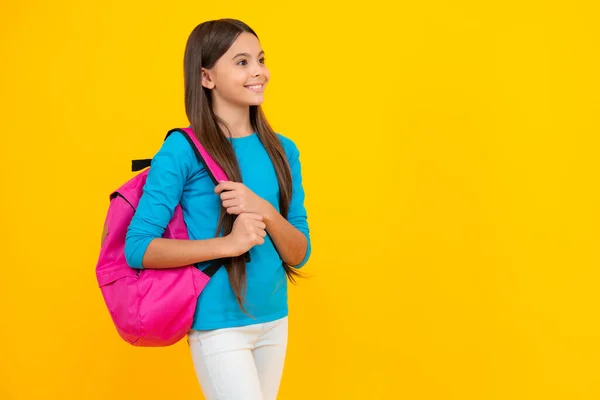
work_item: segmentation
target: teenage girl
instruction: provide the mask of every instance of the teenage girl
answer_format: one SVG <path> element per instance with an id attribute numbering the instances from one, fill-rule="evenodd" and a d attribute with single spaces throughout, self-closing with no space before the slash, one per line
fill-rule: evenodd
<path id="1" fill-rule="evenodd" d="M 265 64 L 265 54 L 255 32 L 243 22 L 229 18 L 203 22 L 193 30 L 188 39 L 184 59 L 185 105 L 190 125 L 200 142 L 231 179 L 216 186 L 182 134 L 176 131 L 166 139 L 152 161 L 142 196 L 127 233 L 125 252 L 129 265 L 134 268 L 170 268 L 198 263 L 202 269 L 219 257 L 227 260 L 210 281 L 198 299 L 193 325 L 188 337 L 194 368 L 206 399 L 275 399 L 278 392 L 286 353 L 288 326 L 287 279 L 292 280 L 311 255 L 311 247 L 298 149 L 291 140 L 273 131 L 261 109 L 270 74 Z M 163 239 L 162 235 L 178 203 L 181 203 L 190 240 Z"/>

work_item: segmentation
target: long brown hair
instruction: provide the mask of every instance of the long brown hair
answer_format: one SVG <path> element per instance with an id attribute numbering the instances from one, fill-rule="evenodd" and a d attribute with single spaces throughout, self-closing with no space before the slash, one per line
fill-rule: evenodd
<path id="1" fill-rule="evenodd" d="M 185 103 L 187 116 L 194 132 L 199 141 L 232 181 L 241 182 L 241 174 L 235 153 L 231 144 L 227 139 L 218 122 L 223 122 L 213 113 L 211 93 L 209 89 L 203 87 L 201 83 L 202 68 L 211 69 L 242 32 L 249 32 L 258 38 L 257 34 L 247 25 L 239 20 L 229 19 L 221 19 L 201 23 L 191 32 L 186 45 L 184 60 Z M 279 205 L 281 214 L 286 218 L 292 194 L 292 185 L 290 168 L 283 148 L 277 136 L 269 124 L 260 106 L 250 106 L 250 122 L 272 161 L 278 181 L 279 189 Z M 226 260 L 225 266 L 231 287 L 241 308 L 245 313 L 244 301 L 246 285 L 246 265 L 244 255 Z M 217 235 L 227 235 L 231 232 L 236 217 L 230 214 L 221 206 Z M 300 275 L 298 271 L 284 262 L 283 266 L 290 281 L 295 282 L 295 277 Z"/>

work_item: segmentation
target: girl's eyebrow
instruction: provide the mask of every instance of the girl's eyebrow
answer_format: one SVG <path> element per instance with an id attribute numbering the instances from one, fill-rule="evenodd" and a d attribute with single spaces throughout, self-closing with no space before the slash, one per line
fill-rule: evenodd
<path id="1" fill-rule="evenodd" d="M 236 54 L 232 59 L 243 56 L 246 57 L 250 58 L 251 57 L 249 53 L 238 53 L 240 54 Z M 261 51 L 258 55 L 258 57 L 265 54 L 264 51 Z"/>

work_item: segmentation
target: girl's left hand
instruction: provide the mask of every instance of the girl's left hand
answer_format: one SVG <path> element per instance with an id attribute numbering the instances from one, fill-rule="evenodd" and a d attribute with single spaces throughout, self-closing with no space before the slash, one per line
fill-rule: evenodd
<path id="1" fill-rule="evenodd" d="M 221 181 L 215 188 L 215 193 L 220 195 L 223 207 L 227 210 L 227 213 L 237 215 L 244 213 L 256 213 L 266 218 L 269 208 L 269 203 L 254 193 L 242 183 L 227 181 Z"/>

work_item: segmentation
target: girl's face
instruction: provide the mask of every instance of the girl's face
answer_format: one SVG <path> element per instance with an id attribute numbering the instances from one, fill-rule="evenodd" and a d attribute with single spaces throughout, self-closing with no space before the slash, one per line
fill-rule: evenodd
<path id="1" fill-rule="evenodd" d="M 259 40 L 252 33 L 242 32 L 228 50 L 216 63 L 210 70 L 202 69 L 202 86 L 212 90 L 213 101 L 239 106 L 254 106 L 262 104 L 264 100 L 264 92 L 270 76 L 269 71 L 264 63 L 264 55 Z"/>

